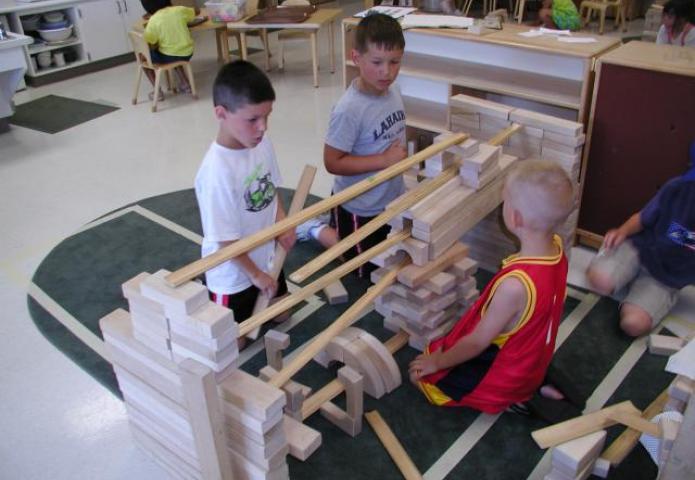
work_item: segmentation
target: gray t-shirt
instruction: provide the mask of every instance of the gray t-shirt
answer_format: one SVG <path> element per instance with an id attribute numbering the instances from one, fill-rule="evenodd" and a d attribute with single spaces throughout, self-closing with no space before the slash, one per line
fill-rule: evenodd
<path id="1" fill-rule="evenodd" d="M 363 156 L 381 153 L 387 149 L 396 139 L 400 140 L 402 147 L 406 145 L 406 126 L 404 105 L 397 86 L 391 86 L 386 94 L 378 96 L 360 92 L 354 80 L 332 111 L 325 143 L 334 148 L 356 156 Z M 403 193 L 404 189 L 402 177 L 400 175 L 383 183 L 342 205 L 348 211 L 359 216 L 370 217 L 382 213 L 387 204 Z M 349 176 L 336 175 L 333 190 L 337 193 L 375 173 L 372 172 Z"/>

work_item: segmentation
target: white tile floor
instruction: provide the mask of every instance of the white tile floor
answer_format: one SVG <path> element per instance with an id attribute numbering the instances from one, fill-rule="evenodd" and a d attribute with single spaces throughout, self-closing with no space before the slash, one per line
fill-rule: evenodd
<path id="1" fill-rule="evenodd" d="M 0 302 L 3 311 L 0 331 L 0 479 L 153 479 L 167 478 L 164 472 L 136 448 L 129 434 L 123 404 L 48 343 L 33 326 L 26 308 L 26 288 L 35 268 L 54 245 L 92 219 L 128 203 L 154 195 L 191 187 L 197 167 L 216 130 L 210 95 L 212 79 L 218 67 L 215 58 L 212 34 L 199 40 L 193 63 L 201 98 L 196 102 L 187 97 L 167 99 L 156 114 L 150 113 L 149 104 L 129 105 L 135 70 L 133 63 L 17 94 L 17 104 L 49 94 L 120 105 L 120 110 L 53 136 L 14 126 L 9 133 L 0 135 L 0 219 L 3 225 L 0 240 Z M 341 70 L 332 75 L 327 70 L 326 42 L 322 40 L 322 66 L 319 89 L 312 88 L 309 45 L 290 45 L 285 73 L 274 70 L 270 75 L 278 96 L 271 119 L 270 135 L 274 142 L 286 186 L 294 186 L 305 163 L 321 166 L 323 138 L 331 106 L 342 93 Z M 329 193 L 331 180 L 321 167 L 312 193 L 324 196 Z M 355 12 L 362 3 L 354 0 L 342 5 L 347 14 Z M 262 66 L 261 54 L 251 59 Z"/>

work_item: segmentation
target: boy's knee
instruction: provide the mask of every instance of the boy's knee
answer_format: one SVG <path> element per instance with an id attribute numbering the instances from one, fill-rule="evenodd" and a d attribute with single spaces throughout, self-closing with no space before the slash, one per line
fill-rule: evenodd
<path id="1" fill-rule="evenodd" d="M 637 337 L 649 333 L 652 328 L 653 320 L 649 314 L 645 310 L 638 306 L 630 303 L 626 303 L 621 307 L 620 314 L 620 327 L 629 336 Z"/>
<path id="2" fill-rule="evenodd" d="M 591 265 L 587 270 L 586 275 L 589 282 L 593 289 L 602 295 L 607 296 L 612 294 L 615 288 L 615 283 L 609 274 Z"/>

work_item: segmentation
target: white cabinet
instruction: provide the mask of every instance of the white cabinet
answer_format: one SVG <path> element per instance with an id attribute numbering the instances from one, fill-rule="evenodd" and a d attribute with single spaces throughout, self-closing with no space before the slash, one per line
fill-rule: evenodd
<path id="1" fill-rule="evenodd" d="M 141 19 L 145 12 L 138 0 L 98 0 L 82 3 L 77 7 L 80 13 L 80 21 L 84 38 L 86 43 L 89 60 L 94 61 L 127 53 L 132 51 L 128 36 L 128 32 L 137 21 Z"/>

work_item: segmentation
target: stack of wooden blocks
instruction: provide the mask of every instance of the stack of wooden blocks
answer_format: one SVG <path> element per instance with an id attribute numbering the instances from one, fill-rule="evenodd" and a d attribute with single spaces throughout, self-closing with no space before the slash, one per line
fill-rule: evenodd
<path id="1" fill-rule="evenodd" d="M 477 261 L 480 267 L 493 272 L 497 271 L 500 267 L 501 260 L 518 251 L 519 247 L 518 239 L 506 229 L 502 215 L 502 207 L 498 207 L 464 235 L 461 240 L 468 245 L 470 250 L 469 255 Z"/>
<path id="2" fill-rule="evenodd" d="M 169 287 L 163 279 L 168 272 L 163 270 L 153 275 L 143 273 L 125 283 L 123 287 L 131 312 L 119 309 L 101 319 L 100 324 L 108 351 L 125 401 L 133 434 L 137 443 L 176 478 L 198 478 L 289 479 L 286 457 L 292 443 L 287 434 L 283 410 L 286 400 L 284 391 L 236 368 L 238 327 L 230 311 L 209 302 L 207 288 L 193 281 L 176 288 Z"/>
<path id="3" fill-rule="evenodd" d="M 399 272 L 396 283 L 390 287 L 387 293 L 377 298 L 375 309 L 384 316 L 384 324 L 386 328 L 396 332 L 403 330 L 409 333 L 409 345 L 422 351 L 430 341 L 447 333 L 461 314 L 479 295 L 473 275 L 477 268 L 476 262 L 467 257 L 467 247 L 460 243 L 456 243 L 436 260 L 422 266 L 410 265 Z M 394 264 L 388 256 L 384 262 L 384 266 L 372 272 L 372 281 L 377 282 Z"/>
<path id="4" fill-rule="evenodd" d="M 543 479 L 548 480 L 584 480 L 592 474 L 606 478 L 610 465 L 608 461 L 599 458 L 605 442 L 606 430 L 601 430 L 561 444 L 552 449 L 552 469 Z"/>
<path id="5" fill-rule="evenodd" d="M 579 123 L 527 110 L 511 107 L 475 97 L 459 94 L 450 99 L 451 112 L 450 127 L 453 132 L 464 131 L 480 141 L 490 139 L 498 131 L 515 123 L 523 126 L 522 130 L 508 139 L 502 146 L 503 153 L 516 156 L 520 159 L 539 158 L 557 163 L 567 172 L 572 180 L 578 183 L 581 166 L 582 149 L 585 142 L 585 136 L 582 132 L 583 126 Z M 557 232 L 563 239 L 565 250 L 568 257 L 576 229 L 579 214 L 577 205 Z M 505 233 L 497 236 L 501 241 L 500 252 L 494 252 L 494 248 L 485 249 L 485 253 L 480 259 L 487 267 L 492 257 L 497 259 L 496 264 L 509 253 L 509 243 L 504 241 Z M 477 259 L 478 249 L 474 248 L 470 255 Z M 484 234 L 489 236 L 490 232 L 487 228 Z M 490 222 L 490 226 L 494 227 L 494 222 Z M 496 230 L 500 230 L 499 221 Z"/>

